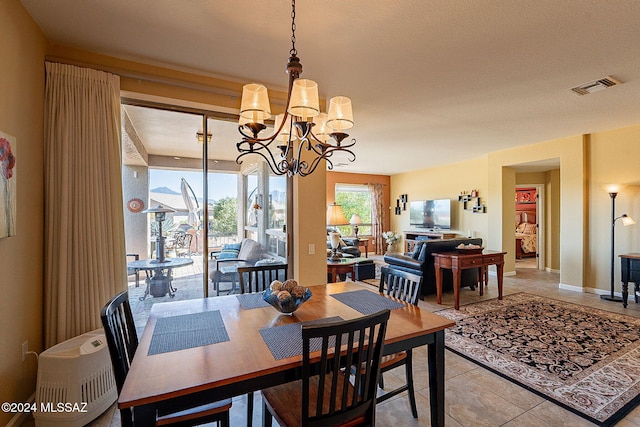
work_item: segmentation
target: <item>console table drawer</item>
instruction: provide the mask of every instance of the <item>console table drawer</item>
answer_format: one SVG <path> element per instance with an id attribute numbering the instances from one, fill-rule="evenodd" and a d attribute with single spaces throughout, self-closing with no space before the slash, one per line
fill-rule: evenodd
<path id="1" fill-rule="evenodd" d="M 462 268 L 467 268 L 476 266 L 478 267 L 482 266 L 483 262 L 482 256 L 473 257 L 467 256 L 463 257 L 462 256 L 460 260 L 459 258 L 459 267 Z"/>

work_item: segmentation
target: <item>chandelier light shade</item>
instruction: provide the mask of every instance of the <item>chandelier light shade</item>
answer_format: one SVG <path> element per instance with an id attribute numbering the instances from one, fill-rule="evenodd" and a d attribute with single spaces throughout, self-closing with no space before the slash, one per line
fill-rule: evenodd
<path id="1" fill-rule="evenodd" d="M 354 126 L 351 100 L 349 98 L 342 96 L 339 96 L 331 98 L 329 108 L 326 126 L 338 132 L 342 132 L 344 130 L 349 129 Z"/>
<path id="2" fill-rule="evenodd" d="M 252 83 L 243 86 L 240 116 L 248 121 L 261 122 L 271 117 L 270 104 L 269 102 L 267 88 L 263 85 Z"/>
<path id="3" fill-rule="evenodd" d="M 349 222 L 343 213 L 342 206 L 335 203 L 329 205 L 326 213 L 327 225 L 334 226 L 349 225 Z"/>
<path id="4" fill-rule="evenodd" d="M 354 126 L 351 100 L 344 96 L 337 96 L 330 99 L 328 115 L 320 111 L 318 89 L 317 83 L 311 80 L 299 78 L 302 71 L 300 60 L 297 56 L 295 30 L 295 0 L 292 0 L 291 27 L 291 46 L 289 61 L 286 68 L 289 76 L 287 103 L 283 117 L 276 120 L 273 134 L 260 138 L 260 133 L 266 129 L 265 121 L 272 116 L 266 87 L 257 83 L 248 84 L 243 87 L 240 111 L 239 129 L 242 139 L 236 145 L 239 154 L 236 159 L 237 164 L 241 164 L 244 156 L 254 154 L 262 157 L 275 175 L 306 176 L 314 172 L 323 159 L 329 170 L 333 170 L 332 155 L 337 151 L 346 153 L 349 161 L 355 161 L 355 154 L 349 149 L 356 144 L 355 138 L 345 144 L 345 140 L 349 135 L 343 131 Z"/>

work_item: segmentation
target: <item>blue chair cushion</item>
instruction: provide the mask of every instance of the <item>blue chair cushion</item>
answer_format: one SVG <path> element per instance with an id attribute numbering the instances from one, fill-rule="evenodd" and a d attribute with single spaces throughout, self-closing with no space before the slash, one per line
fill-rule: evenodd
<path id="1" fill-rule="evenodd" d="M 238 256 L 240 249 L 241 243 L 234 243 L 232 244 L 227 244 L 223 245 L 219 255 L 218 254 L 217 259 L 233 259 L 238 258 Z"/>

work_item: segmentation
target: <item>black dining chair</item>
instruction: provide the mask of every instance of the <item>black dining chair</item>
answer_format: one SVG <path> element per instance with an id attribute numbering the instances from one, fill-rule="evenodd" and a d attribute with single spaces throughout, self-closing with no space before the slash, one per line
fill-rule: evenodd
<path id="1" fill-rule="evenodd" d="M 271 427 L 274 417 L 281 427 L 306 426 L 375 426 L 376 393 L 385 333 L 390 313 L 388 309 L 370 315 L 349 320 L 320 324 L 302 324 L 303 350 L 302 379 L 262 390 L 263 400 L 263 426 Z M 350 375 L 352 366 L 359 366 L 363 368 L 355 370 L 352 380 Z"/>
<path id="2" fill-rule="evenodd" d="M 123 291 L 110 300 L 103 308 L 101 312 L 101 318 L 105 333 L 114 373 L 118 394 L 120 394 L 138 345 L 138 340 L 127 292 Z M 177 412 L 164 413 L 158 412 L 156 419 L 156 426 L 163 426 L 167 425 L 183 427 L 191 426 L 214 422 L 223 427 L 229 427 L 230 423 L 229 416 L 229 410 L 232 405 L 231 399 L 223 400 Z M 134 426 L 133 414 L 129 407 L 120 410 L 121 422 L 122 426 L 127 427 Z"/>
<path id="3" fill-rule="evenodd" d="M 240 290 L 242 294 L 249 293 L 261 292 L 267 289 L 274 280 L 286 281 L 287 277 L 288 264 L 266 264 L 264 265 L 260 265 L 241 267 L 237 269 L 239 277 Z"/>
<path id="4" fill-rule="evenodd" d="M 288 264 L 264 264 L 266 265 L 246 266 L 237 268 L 240 290 L 241 294 L 250 293 L 261 292 L 267 289 L 273 280 L 279 280 L 283 281 L 287 279 L 287 274 Z M 247 396 L 247 426 L 252 427 L 253 411 L 253 392 L 249 392 Z"/>
<path id="5" fill-rule="evenodd" d="M 422 280 L 422 276 L 404 271 L 383 267 L 381 273 L 379 288 L 379 292 L 400 300 L 417 306 L 419 299 Z M 381 372 L 379 382 L 380 388 L 384 389 L 383 373 L 404 365 L 406 381 L 404 385 L 386 393 L 378 397 L 378 403 L 382 402 L 407 390 L 413 418 L 418 418 L 413 380 L 412 359 L 412 350 L 408 349 L 391 355 L 383 356 L 381 364 Z"/>

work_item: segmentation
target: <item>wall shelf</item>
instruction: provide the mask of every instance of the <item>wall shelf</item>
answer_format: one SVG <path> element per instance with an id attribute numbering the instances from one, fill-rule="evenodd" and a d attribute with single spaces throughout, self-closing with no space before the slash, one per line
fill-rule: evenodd
<path id="1" fill-rule="evenodd" d="M 468 194 L 460 194 L 458 197 L 458 201 L 463 203 L 463 209 L 471 211 L 474 213 L 486 213 L 486 205 L 482 204 L 481 199 L 477 194 L 477 191 L 473 191 L 472 193 Z M 471 195 L 475 193 L 476 195 Z"/>

